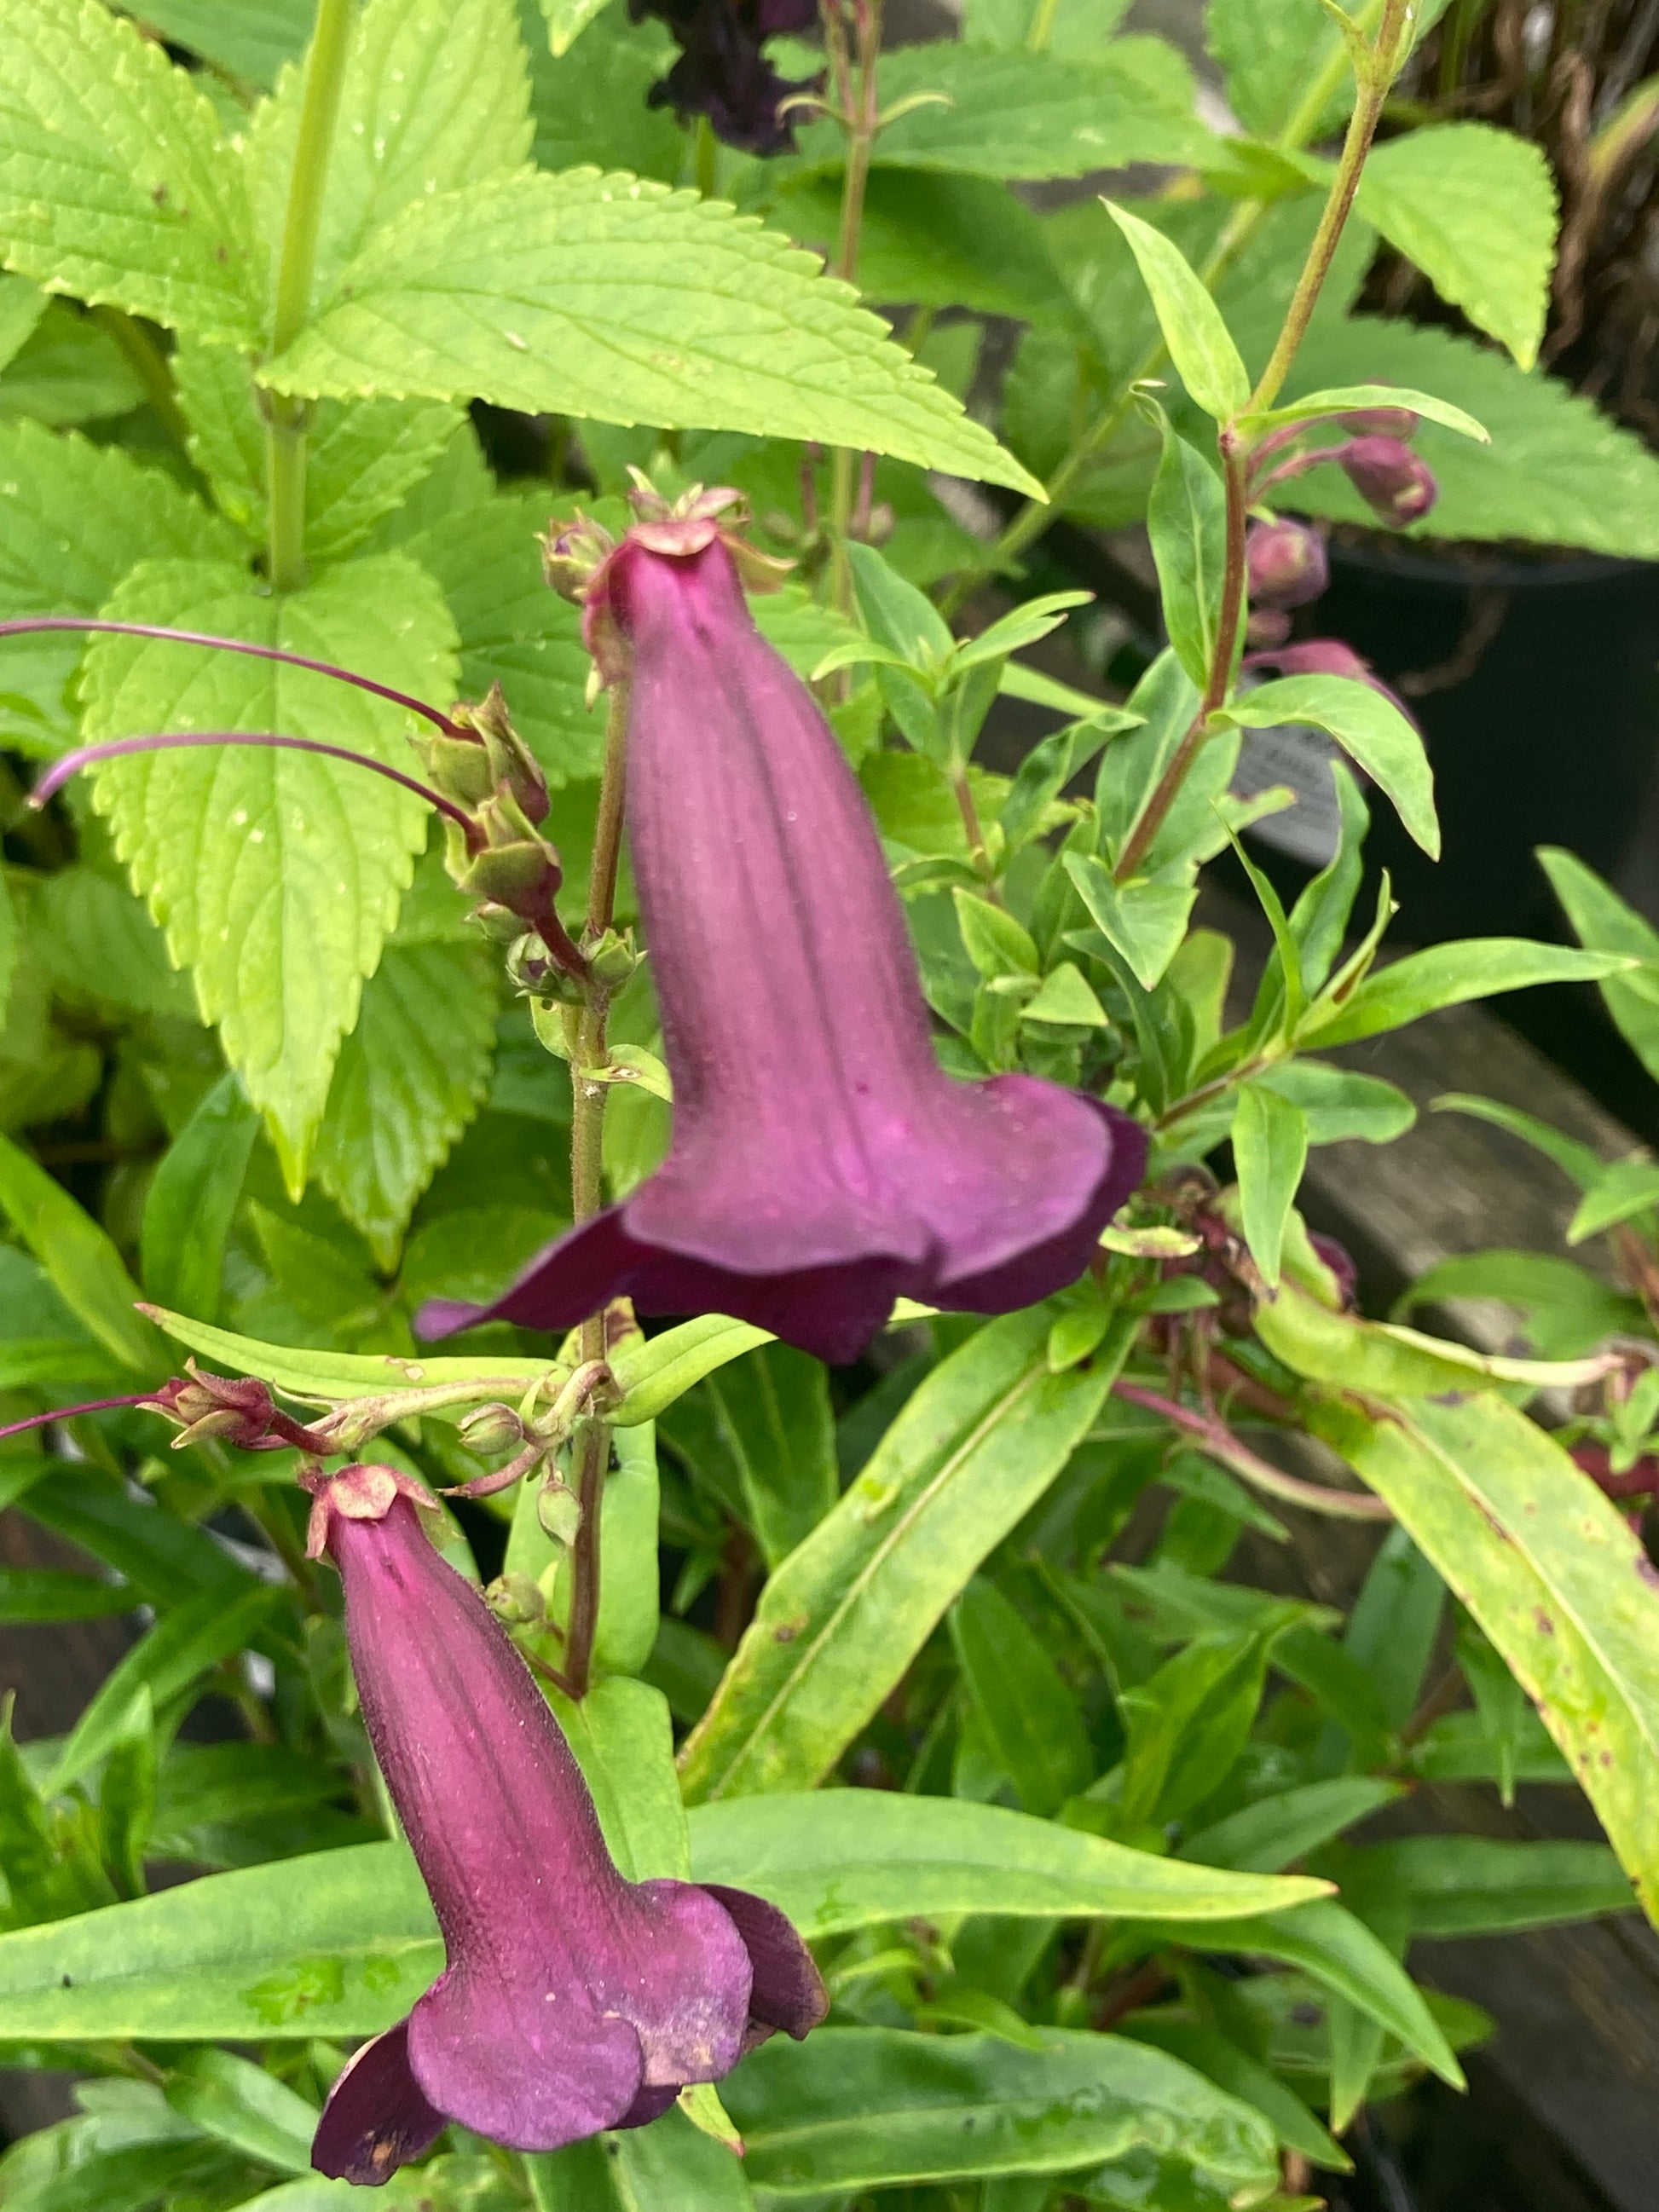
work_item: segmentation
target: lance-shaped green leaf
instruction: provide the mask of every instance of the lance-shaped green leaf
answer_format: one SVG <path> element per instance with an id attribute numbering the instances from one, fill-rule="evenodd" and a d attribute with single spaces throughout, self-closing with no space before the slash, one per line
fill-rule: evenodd
<path id="1" fill-rule="evenodd" d="M 1659 1080 L 1659 933 L 1577 856 L 1560 848 L 1543 847 L 1535 854 L 1576 934 L 1586 946 L 1597 951 L 1624 955 L 1642 963 L 1628 975 L 1605 978 L 1599 987 L 1610 1016 L 1650 1074 Z"/>
<path id="2" fill-rule="evenodd" d="M 203 2042 L 374 2034 L 401 2016 L 443 1967 L 443 1948 L 415 1862 L 400 1842 L 351 1846 L 215 1875 L 63 1925 L 0 1937 L 0 1994 L 11 2035 L 58 2042 L 125 2037 Z M 1310 1880 L 1227 1872 L 1144 1854 L 1016 1813 L 957 1802 L 852 1791 L 753 1798 L 690 1812 L 691 1875 L 757 1890 L 814 1935 L 840 1934 L 920 1913 L 939 1918 L 988 1910 L 1030 1917 L 1151 1918 L 1183 1926 L 1279 1911 L 1320 1894 L 1327 1886 Z M 662 1789 L 666 1735 L 659 1702 L 647 1686 L 613 1677 L 597 1692 L 595 1714 L 571 1732 L 617 1849 L 639 1851 L 647 1871 L 679 1871 L 672 1789 Z"/>
<path id="3" fill-rule="evenodd" d="M 1243 409 L 1250 392 L 1249 375 L 1215 301 L 1171 238 L 1109 200 L 1105 208 L 1128 242 L 1152 301 L 1164 343 L 1194 403 L 1218 422 L 1230 422 Z"/>
<path id="4" fill-rule="evenodd" d="M 1370 974 L 1341 1001 L 1322 1000 L 1311 1010 L 1304 1028 L 1304 1039 L 1322 1049 L 1385 1032 L 1442 1007 L 1549 982 L 1593 981 L 1627 970 L 1633 963 L 1620 955 L 1575 950 L 1516 938 L 1469 939 L 1410 954 Z"/>
<path id="5" fill-rule="evenodd" d="M 1365 1881 L 1395 1888 L 1403 1897 L 1413 1936 L 1449 1939 L 1554 1925 L 1636 1909 L 1631 1883 L 1611 1849 L 1599 1843 L 1496 1838 L 1476 1835 L 1424 1835 L 1364 1847 L 1360 1855 Z"/>
<path id="6" fill-rule="evenodd" d="M 194 2053 L 169 2078 L 166 2093 L 169 2105 L 205 2132 L 263 2164 L 301 2176 L 311 2173 L 311 2142 L 319 2115 L 318 2108 L 260 2066 L 226 2051 L 209 2050 Z"/>
<path id="7" fill-rule="evenodd" d="M 1179 869 L 1120 886 L 1105 864 L 1092 854 L 1067 852 L 1063 862 L 1085 907 L 1103 933 L 1146 990 L 1155 989 L 1182 944 L 1197 893 L 1194 884 L 1180 878 L 1192 872 Z"/>
<path id="8" fill-rule="evenodd" d="M 691 1801 L 816 1784 L 872 1716 L 981 1561 L 1047 1487 L 1089 1429 L 1110 1384 L 1110 1364 L 1104 1357 L 1054 1376 L 1046 1364 L 1048 1315 L 1039 1310 L 992 1322 L 934 1370 L 906 1404 L 854 1485 L 771 1578 L 717 1696 L 682 1753 L 686 1790 Z"/>
<path id="9" fill-rule="evenodd" d="M 1381 408 L 1405 408 L 1429 421 L 1484 444 L 1491 444 L 1490 434 L 1474 417 L 1451 403 L 1419 391 L 1389 384 L 1364 383 L 1310 392 L 1297 400 L 1243 418 L 1252 434 L 1334 414 Z"/>
<path id="10" fill-rule="evenodd" d="M 1028 1813 L 1048 1818 L 1087 1786 L 1095 1771 L 1088 1740 L 1073 1694 L 1031 1627 L 995 1583 L 982 1576 L 973 1580 L 951 1609 L 949 1626 L 957 1662 L 989 1742 Z"/>
<path id="11" fill-rule="evenodd" d="M 1326 731 L 1391 800 L 1408 833 L 1431 858 L 1438 858 L 1441 839 L 1435 810 L 1433 780 L 1420 733 L 1395 704 L 1369 684 L 1342 677 L 1304 674 L 1265 684 L 1232 701 L 1226 709 L 1229 718 L 1248 729 L 1304 723 Z"/>
<path id="12" fill-rule="evenodd" d="M 1659 1586 L 1638 1538 L 1621 1515 L 1547 1434 L 1498 1397 L 1482 1395 L 1425 1400 L 1382 1419 L 1333 1400 L 1316 1410 L 1317 1430 L 1390 1505 L 1528 1692 L 1590 1800 L 1650 1917 L 1659 1917 Z"/>
<path id="13" fill-rule="evenodd" d="M 1240 1088 L 1231 1128 L 1244 1234 L 1253 1256 L 1268 1285 L 1278 1285 L 1285 1231 L 1306 1162 L 1309 1142 L 1308 1118 L 1300 1107 L 1266 1085 L 1246 1084 Z"/>
<path id="14" fill-rule="evenodd" d="M 210 1323 L 218 1310 L 226 1244 L 260 1124 L 234 1076 L 228 1073 L 208 1092 L 167 1150 L 149 1186 L 143 1220 L 141 1253 L 145 1288 L 153 1300 L 173 1304 Z"/>
<path id="15" fill-rule="evenodd" d="M 166 928 L 173 958 L 193 969 L 199 1002 L 266 1122 L 294 1195 L 302 1189 L 339 1042 L 356 1018 L 363 979 L 374 969 L 429 822 L 422 802 L 352 764 L 305 753 L 218 746 L 162 751 L 107 763 L 96 771 L 96 796 L 136 884 Z M 109 602 L 112 617 L 242 637 L 352 668 L 428 701 L 453 696 L 453 636 L 441 595 L 420 570 L 399 556 L 382 556 L 327 572 L 304 590 L 276 597 L 256 591 L 242 569 L 206 562 L 145 562 Z M 325 738 L 410 772 L 417 768 L 405 711 L 300 668 L 163 641 L 105 636 L 86 655 L 87 734 L 98 738 L 162 729 L 265 731 Z"/>
<path id="16" fill-rule="evenodd" d="M 745 2140 L 745 2169 L 756 2187 L 781 2197 L 855 2194 L 872 2188 L 981 2175 L 1059 2172 L 1153 2151 L 1230 2201 L 1247 2203 L 1271 2190 L 1277 2172 L 1274 2133 L 1265 2118 L 1167 2054 L 1124 2039 L 1044 2028 L 1030 2051 L 989 2035 L 943 2037 L 878 2028 L 825 2028 L 799 2046 L 775 2038 L 723 2085 L 723 2096 Z"/>
<path id="17" fill-rule="evenodd" d="M 158 1373 L 162 1346 L 136 1307 L 139 1295 L 108 1235 L 36 1161 L 9 1139 L 0 1135 L 0 1207 L 19 1238 L 33 1252 L 66 1304 L 121 1364 L 143 1376 Z"/>
<path id="18" fill-rule="evenodd" d="M 1418 1398 L 1481 1389 L 1495 1380 L 1571 1389 L 1595 1380 L 1607 1371 L 1607 1360 L 1595 1357 L 1575 1361 L 1544 1362 L 1483 1352 L 1395 1324 L 1378 1323 L 1332 1310 L 1287 1280 L 1255 1308 L 1255 1326 L 1264 1344 L 1296 1372 L 1313 1381 L 1376 1394 L 1387 1398 Z"/>
<path id="19" fill-rule="evenodd" d="M 261 284 L 240 166 L 225 146 L 213 107 L 185 70 L 173 67 L 161 46 L 90 0 L 30 0 L 29 6 L 7 9 L 0 23 L 0 244 L 9 266 L 84 300 L 122 307 L 171 327 L 223 341 L 258 342 Z"/>
<path id="20" fill-rule="evenodd" d="M 1044 1820 L 965 1800 L 853 1790 L 735 1797 L 691 1809 L 690 1829 L 696 1878 L 754 1888 L 778 1905 L 808 1937 L 817 1938 L 887 1919 L 987 1912 L 1024 1917 L 1100 1917 L 1200 1923 L 1286 1907 L 1324 1887 L 1304 1877 L 1263 1878 L 1142 1852 Z"/>
<path id="21" fill-rule="evenodd" d="M 1214 465 L 1172 429 L 1159 409 L 1164 448 L 1149 499 L 1147 522 L 1158 579 L 1164 617 L 1170 643 L 1188 676 L 1201 689 L 1207 684 L 1216 651 L 1226 555 L 1225 496 Z"/>
<path id="22" fill-rule="evenodd" d="M 164 1617 L 124 1656 L 85 1709 L 59 1754 L 52 1786 L 60 1790 L 79 1778 L 110 1749 L 121 1733 L 131 1705 L 140 1688 L 147 1688 L 157 1707 L 185 1691 L 223 1659 L 240 1652 L 272 1611 L 281 1594 L 267 1585 L 254 1583 L 228 1601 L 222 1590 L 208 1589 Z"/>
<path id="23" fill-rule="evenodd" d="M 127 1584 L 109 1583 L 91 1576 L 64 1570 L 0 1567 L 0 1624 L 42 1623 L 97 1618 L 133 1610 L 141 1602 L 140 1595 Z"/>
<path id="24" fill-rule="evenodd" d="M 477 397 L 532 411 L 823 440 L 1039 493 L 1036 481 L 890 338 L 846 288 L 820 276 L 816 260 L 724 205 L 650 182 L 577 170 L 559 177 L 530 173 L 416 204 L 366 244 L 297 343 L 263 372 L 272 389 L 314 396 L 390 391 L 440 398 Z"/>

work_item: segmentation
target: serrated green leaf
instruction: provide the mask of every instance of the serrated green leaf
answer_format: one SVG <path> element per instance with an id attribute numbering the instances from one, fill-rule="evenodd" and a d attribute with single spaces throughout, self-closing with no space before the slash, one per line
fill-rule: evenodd
<path id="1" fill-rule="evenodd" d="M 269 89 L 283 62 L 298 60 L 303 53 L 315 17 L 315 0 L 236 0 L 233 7 L 221 0 L 136 0 L 125 9 L 162 33 L 172 42 L 186 48 L 262 89 Z"/>
<path id="2" fill-rule="evenodd" d="M 845 444 L 1036 492 L 1036 482 L 836 283 L 817 275 L 816 260 L 726 206 L 650 182 L 576 172 L 558 178 L 526 174 L 416 204 L 369 241 L 295 345 L 263 373 L 273 389 L 317 396 L 363 393 L 483 398 L 507 406 L 669 427 L 726 428 Z"/>
<path id="3" fill-rule="evenodd" d="M 5 1029 L 13 979 L 18 956 L 20 934 L 16 911 L 9 889 L 3 867 L 0 867 L 0 1032 Z"/>
<path id="4" fill-rule="evenodd" d="M 1326 731 L 1390 799 L 1409 835 L 1431 859 L 1438 858 L 1440 845 L 1432 775 L 1420 733 L 1397 705 L 1371 685 L 1349 678 L 1304 674 L 1265 684 L 1231 702 L 1226 711 L 1231 719 L 1249 729 L 1304 722 Z"/>
<path id="5" fill-rule="evenodd" d="M 373 971 L 429 823 L 422 803 L 353 765 L 308 755 L 231 746 L 162 752 L 108 763 L 97 770 L 96 802 L 179 962 L 191 967 L 203 1015 L 218 1024 L 226 1053 L 266 1121 L 291 1189 L 301 1189 L 339 1043 L 356 1018 L 363 978 Z M 434 702 L 453 696 L 453 633 L 438 588 L 406 558 L 385 555 L 325 573 L 306 589 L 278 599 L 258 592 L 240 569 L 207 562 L 146 562 L 112 598 L 111 615 L 270 642 L 347 666 Z M 410 770 L 416 765 L 404 711 L 300 669 L 165 642 L 105 637 L 88 653 L 83 678 L 89 737 L 167 728 L 270 731 L 324 738 Z"/>
<path id="6" fill-rule="evenodd" d="M 530 53 L 532 106 L 536 126 L 532 153 L 539 167 L 556 172 L 579 166 L 622 169 L 673 184 L 680 180 L 685 139 L 671 107 L 649 106 L 652 87 L 666 73 L 675 50 L 666 33 L 628 22 L 623 9 L 588 24 L 580 39 L 562 53 L 553 47 L 536 0 L 520 0 L 522 35 Z"/>
<path id="7" fill-rule="evenodd" d="M 1250 391 L 1249 377 L 1218 306 L 1172 239 L 1109 200 L 1106 210 L 1128 242 L 1153 305 L 1169 355 L 1195 404 L 1218 422 L 1229 421 L 1243 407 Z"/>
<path id="8" fill-rule="evenodd" d="M 235 534 L 167 472 L 144 466 L 116 447 L 95 447 L 77 436 L 56 436 L 31 422 L 0 426 L 0 619 L 37 614 L 96 614 L 137 562 L 172 556 L 234 560 L 240 549 Z M 74 740 L 76 717 L 66 694 L 86 641 L 84 635 L 66 635 L 0 640 L 0 730 L 35 754 L 56 752 Z"/>
<path id="9" fill-rule="evenodd" d="M 532 135 L 528 69 L 514 0 L 367 0 L 354 27 L 328 161 L 312 296 L 319 303 L 330 296 L 344 266 L 404 210 L 435 195 L 461 191 L 517 169 L 529 154 Z M 298 137 L 304 76 L 294 70 L 283 75 L 273 99 L 257 118 L 249 155 L 257 207 L 272 245 L 279 239 Z"/>
<path id="10" fill-rule="evenodd" d="M 556 57 L 564 57 L 583 29 L 608 5 L 608 0 L 539 0 L 546 20 L 551 51 Z"/>
<path id="11" fill-rule="evenodd" d="M 8 9 L 0 23 L 0 240 L 9 266 L 89 301 L 111 303 L 198 336 L 253 343 L 259 331 L 259 277 L 240 166 L 225 147 L 212 106 L 161 47 L 94 0 L 31 0 L 31 5 Z"/>
<path id="12" fill-rule="evenodd" d="M 461 417 L 453 405 L 435 401 L 366 400 L 320 402 L 308 427 L 307 442 L 305 550 L 318 562 L 338 560 L 355 549 L 435 465 L 454 436 Z M 265 427 L 256 404 L 249 363 L 227 349 L 185 342 L 174 354 L 173 366 L 179 401 L 191 430 L 191 452 L 223 512 L 257 540 L 264 540 L 268 527 Z"/>
<path id="13" fill-rule="evenodd" d="M 1291 393 L 1379 380 L 1435 393 L 1467 409 L 1490 432 L 1491 444 L 1480 447 L 1427 422 L 1413 441 L 1440 486 L 1432 528 L 1444 538 L 1576 546 L 1619 556 L 1659 558 L 1659 456 L 1556 378 L 1525 374 L 1501 354 L 1443 331 L 1367 316 L 1345 323 L 1322 322 L 1310 331 L 1288 380 Z M 1357 521 L 1375 521 L 1340 469 L 1320 468 L 1297 481 L 1297 502 L 1312 512 Z"/>
<path id="14" fill-rule="evenodd" d="M 882 131 L 873 152 L 877 167 L 932 169 L 1006 180 L 1075 177 L 1138 161 L 1188 163 L 1204 158 L 1213 141 L 1193 114 L 1191 77 L 1155 65 L 1139 40 L 1079 58 L 1028 52 L 1017 54 L 951 41 L 904 46 L 883 56 L 878 70 L 879 97 L 884 109 L 922 93 L 942 93 L 944 101 L 916 107 Z M 808 161 L 839 161 L 840 147 L 824 128 L 802 133 L 802 158 Z"/>
<path id="15" fill-rule="evenodd" d="M 1477 121 L 1431 125 L 1403 133 L 1373 149 L 1361 173 L 1355 208 L 1427 276 L 1443 299 L 1464 311 L 1471 322 L 1506 345 L 1522 370 L 1533 368 L 1544 330 L 1557 230 L 1557 192 L 1543 147 L 1513 133 Z"/>
<path id="16" fill-rule="evenodd" d="M 1087 59 L 1097 55 L 1118 27 L 1128 7 L 1128 0 L 1059 0 L 1059 4 L 1044 7 L 1040 0 L 969 0 L 963 14 L 964 36 L 977 45 L 1006 52 L 1036 49 L 1067 58 Z"/>
<path id="17" fill-rule="evenodd" d="M 50 303 L 48 295 L 25 278 L 13 275 L 0 276 L 0 372 L 9 368 L 42 319 Z M 0 404 L 3 404 L 3 392 L 0 392 Z"/>
<path id="18" fill-rule="evenodd" d="M 391 1270 L 413 1206 L 483 1101 L 495 1050 L 496 959 L 491 946 L 478 941 L 388 947 L 364 988 L 358 1021 L 342 1047 L 315 1152 L 317 1176 L 346 1218 L 363 1232 L 382 1267 Z"/>
<path id="19" fill-rule="evenodd" d="M 1093 1420 L 1110 1382 L 1110 1361 L 1051 1376 L 1045 1358 L 1049 1316 L 1041 1310 L 992 1322 L 934 1370 L 909 1400 L 852 1488 L 771 1579 L 719 1692 L 683 1753 L 685 1790 L 692 1801 L 815 1784 L 873 1713 L 978 1565 L 1054 1478 Z"/>
<path id="20" fill-rule="evenodd" d="M 196 1008 L 188 980 L 169 963 L 164 939 L 142 904 L 122 884 L 83 866 L 71 866 L 48 877 L 37 886 L 36 913 L 44 941 L 41 948 L 54 990 L 70 1002 L 131 1015 L 155 1014 L 193 1020 Z"/>

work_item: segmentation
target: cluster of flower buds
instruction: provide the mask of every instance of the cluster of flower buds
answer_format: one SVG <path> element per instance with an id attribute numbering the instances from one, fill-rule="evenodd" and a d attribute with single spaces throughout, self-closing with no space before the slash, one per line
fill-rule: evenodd
<path id="1" fill-rule="evenodd" d="M 253 1377 L 227 1378 L 200 1370 L 193 1360 L 186 1362 L 188 1379 L 173 1377 L 151 1396 L 137 1402 L 179 1425 L 173 1448 L 179 1450 L 212 1437 L 242 1450 L 264 1451 L 292 1449 L 325 1455 L 337 1449 L 325 1434 L 305 1426 L 279 1409 L 265 1383 Z"/>
<path id="2" fill-rule="evenodd" d="M 1340 466 L 1380 521 L 1402 529 L 1425 518 L 1438 497 L 1436 477 L 1409 444 L 1419 420 L 1409 408 L 1376 407 L 1287 426 L 1262 439 L 1252 456 L 1250 499 L 1260 507 L 1272 489 L 1328 462 Z M 1257 651 L 1251 658 L 1282 662 L 1282 672 L 1357 675 L 1394 698 L 1349 648 L 1334 641 L 1312 641 L 1307 646 L 1289 647 L 1291 613 L 1321 598 L 1329 584 L 1329 565 L 1324 532 L 1300 521 L 1269 513 L 1252 523 L 1247 538 L 1248 643 Z M 1331 422 L 1349 434 L 1340 443 L 1304 443 L 1310 433 Z"/>

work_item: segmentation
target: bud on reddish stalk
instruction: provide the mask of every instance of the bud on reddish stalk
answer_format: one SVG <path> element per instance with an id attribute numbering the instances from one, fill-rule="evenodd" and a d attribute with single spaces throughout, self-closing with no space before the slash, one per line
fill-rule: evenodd
<path id="1" fill-rule="evenodd" d="M 1425 462 L 1396 437 L 1369 434 L 1354 440 L 1334 454 L 1354 486 L 1382 520 L 1400 528 L 1422 520 L 1431 509 L 1438 496 L 1437 481 Z"/>
<path id="2" fill-rule="evenodd" d="M 1328 562 L 1323 536 L 1303 524 L 1287 518 L 1252 524 L 1246 542 L 1248 590 L 1252 605 L 1288 611 L 1312 602 L 1322 594 L 1329 582 Z"/>
<path id="3" fill-rule="evenodd" d="M 1246 653 L 1242 665 L 1247 670 L 1270 669 L 1284 678 L 1302 675 L 1330 675 L 1362 681 L 1387 699 L 1416 727 L 1416 720 L 1401 697 L 1376 675 L 1370 664 L 1342 641 L 1328 639 L 1275 645 Z"/>

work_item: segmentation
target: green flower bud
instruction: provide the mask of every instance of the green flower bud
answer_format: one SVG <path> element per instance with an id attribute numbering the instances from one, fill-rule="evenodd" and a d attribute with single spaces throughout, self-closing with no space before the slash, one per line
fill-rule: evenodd
<path id="1" fill-rule="evenodd" d="M 546 1620 L 545 1601 L 537 1583 L 523 1573 L 509 1572 L 500 1577 L 485 1587 L 483 1595 L 492 1613 L 505 1625 L 541 1626 Z"/>
<path id="2" fill-rule="evenodd" d="M 556 1477 L 550 1477 L 538 1495 L 537 1506 L 538 1519 L 544 1533 L 555 1542 L 568 1547 L 573 1544 L 580 1525 L 581 1511 L 579 1496 Z"/>
<path id="3" fill-rule="evenodd" d="M 485 1454 L 516 1451 L 526 1441 L 526 1433 L 523 1422 L 511 1406 L 494 1401 L 472 1409 L 459 1425 L 459 1435 L 463 1444 L 471 1451 Z"/>

